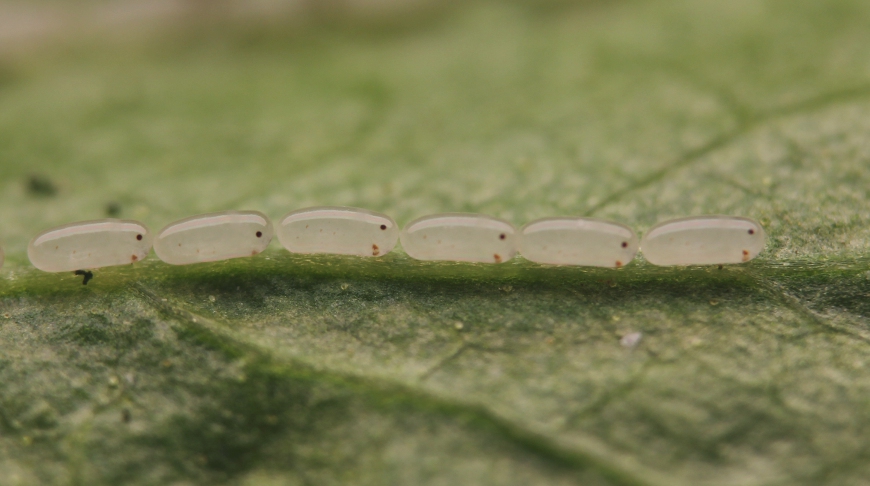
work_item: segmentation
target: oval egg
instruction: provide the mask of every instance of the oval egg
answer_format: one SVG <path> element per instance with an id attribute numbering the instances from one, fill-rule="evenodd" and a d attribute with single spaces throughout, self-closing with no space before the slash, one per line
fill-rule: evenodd
<path id="1" fill-rule="evenodd" d="M 259 211 L 227 211 L 222 212 L 199 215 L 183 219 L 168 225 L 155 238 L 154 249 L 160 259 L 169 264 L 178 265 L 225 260 L 256 255 L 267 248 L 273 236 L 271 221 Z"/>
<path id="2" fill-rule="evenodd" d="M 460 213 L 446 213 L 421 217 L 405 226 L 401 233 L 401 240 L 403 248 L 410 257 L 420 260 L 458 261 L 488 263 L 501 263 L 510 260 L 516 253 L 516 231 L 512 224 L 500 219 L 484 215 Z"/>
<path id="3" fill-rule="evenodd" d="M 619 223 L 591 218 L 544 218 L 529 223 L 520 230 L 519 243 L 519 252 L 525 258 L 531 261 L 544 264 L 588 266 L 616 268 L 624 266 L 633 260 L 638 249 L 638 238 L 632 229 Z"/>
<path id="4" fill-rule="evenodd" d="M 390 252 L 395 246 L 399 237 L 398 228 L 394 220 L 387 215 L 359 208 L 324 206 L 303 209 L 291 212 L 283 217 L 277 228 L 277 236 L 284 247 L 290 252 L 310 254 L 322 253 L 363 256 L 381 256 Z"/>
<path id="5" fill-rule="evenodd" d="M 760 223 L 748 218 L 718 215 L 681 218 L 667 221 L 655 225 L 644 235 L 641 244 L 641 249 L 646 259 L 652 264 L 661 266 L 730 264 L 746 262 L 754 258 L 764 249 L 766 235 Z"/>
<path id="6" fill-rule="evenodd" d="M 47 230 L 35 236 L 28 246 L 28 256 L 34 267 L 47 272 L 60 272 L 90 269 L 134 263 L 146 258 L 152 246 L 152 237 L 147 227 L 140 222 L 127 220 L 106 219 L 74 223 Z"/>

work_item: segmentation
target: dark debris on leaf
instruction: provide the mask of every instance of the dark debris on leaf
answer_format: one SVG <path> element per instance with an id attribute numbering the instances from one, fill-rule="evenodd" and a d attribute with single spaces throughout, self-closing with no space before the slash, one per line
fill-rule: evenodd
<path id="1" fill-rule="evenodd" d="M 120 203 L 113 201 L 106 204 L 105 209 L 105 214 L 109 217 L 116 217 L 120 215 L 122 209 Z"/>
<path id="2" fill-rule="evenodd" d="M 33 196 L 52 197 L 57 194 L 58 190 L 55 184 L 46 176 L 38 174 L 31 174 L 27 180 L 27 192 Z"/>
<path id="3" fill-rule="evenodd" d="M 82 270 L 78 270 L 74 272 L 75 275 L 84 277 L 82 283 L 83 285 L 87 285 L 90 280 L 93 279 L 94 274 L 90 271 Z"/>

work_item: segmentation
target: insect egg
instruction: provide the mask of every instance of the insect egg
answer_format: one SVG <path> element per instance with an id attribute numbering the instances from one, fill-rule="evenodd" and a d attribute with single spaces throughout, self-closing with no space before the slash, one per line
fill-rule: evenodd
<path id="1" fill-rule="evenodd" d="M 154 247 L 156 253 L 164 262 L 176 265 L 225 260 L 235 258 L 253 256 L 265 250 L 271 241 L 273 233 L 271 222 L 265 215 L 256 211 L 227 211 L 194 216 L 172 223 L 159 232 L 155 240 Z"/>
<path id="2" fill-rule="evenodd" d="M 641 242 L 641 248 L 647 260 L 654 265 L 666 266 L 675 265 L 707 265 L 728 264 L 746 262 L 756 257 L 764 249 L 766 236 L 762 227 L 757 221 L 747 218 L 717 215 L 710 215 L 676 219 L 657 224 L 646 233 Z"/>
<path id="3" fill-rule="evenodd" d="M 609 221 L 590 218 L 545 218 L 528 223 L 520 231 L 519 251 L 526 259 L 539 263 L 559 265 L 572 265 L 616 268 L 623 266 L 634 258 L 638 248 L 638 240 L 633 230 L 625 225 Z"/>
<path id="4" fill-rule="evenodd" d="M 152 240 L 149 230 L 141 223 L 134 221 L 111 219 L 105 219 L 69 224 L 45 231 L 37 235 L 28 246 L 28 256 L 32 264 L 38 269 L 49 272 L 64 272 L 127 264 L 143 260 L 147 257 L 152 245 Z"/>
<path id="5" fill-rule="evenodd" d="M 501 263 L 512 259 L 516 253 L 516 230 L 509 222 L 485 215 L 458 213 L 446 213 L 422 217 L 408 224 L 401 233 L 402 246 L 408 255 L 417 260 L 435 260 L 492 263 Z"/>
<path id="6" fill-rule="evenodd" d="M 344 207 L 323 206 L 303 209 L 291 212 L 284 216 L 278 225 L 277 234 L 283 246 L 289 251 L 295 253 L 322 253 L 364 256 L 381 256 L 390 252 L 396 245 L 399 235 L 398 228 L 394 220 L 387 215 L 363 209 Z"/>

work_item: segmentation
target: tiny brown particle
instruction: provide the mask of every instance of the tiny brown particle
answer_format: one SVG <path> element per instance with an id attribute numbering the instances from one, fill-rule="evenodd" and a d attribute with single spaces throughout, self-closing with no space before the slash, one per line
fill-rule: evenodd
<path id="1" fill-rule="evenodd" d="M 621 248 L 625 248 L 629 245 L 628 244 L 627 242 L 622 242 L 621 246 L 623 247 Z"/>
<path id="2" fill-rule="evenodd" d="M 252 251 L 251 255 L 254 256 L 258 255 L 257 254 L 257 251 L 256 250 L 252 250 Z"/>
<path id="3" fill-rule="evenodd" d="M 375 244 L 373 244 L 372 247 L 372 255 L 374 256 L 378 256 L 379 254 L 379 247 Z"/>
<path id="4" fill-rule="evenodd" d="M 501 263 L 502 259 L 500 255 L 498 254 L 494 254 L 494 259 L 496 263 Z"/>
<path id="5" fill-rule="evenodd" d="M 506 236 L 503 232 L 502 235 L 501 233 L 499 237 L 502 241 L 503 240 L 507 237 Z"/>
<path id="6" fill-rule="evenodd" d="M 136 239 L 140 241 L 143 239 L 143 235 L 139 234 L 137 234 Z"/>
<path id="7" fill-rule="evenodd" d="M 381 230 L 386 230 L 387 228 L 388 227 L 384 224 L 383 224 L 379 226 Z"/>
<path id="8" fill-rule="evenodd" d="M 617 268 L 622 266 L 622 262 L 620 261 L 616 261 L 615 263 Z"/>
<path id="9" fill-rule="evenodd" d="M 745 262 L 749 260 L 749 253 L 747 250 L 743 250 L 743 256 L 742 261 Z"/>
<path id="10" fill-rule="evenodd" d="M 754 233 L 754 229 L 749 229 L 748 232 L 748 234 L 753 235 Z"/>
<path id="11" fill-rule="evenodd" d="M 136 255 L 132 255 L 131 257 L 131 261 L 135 262 L 139 259 L 138 258 Z"/>

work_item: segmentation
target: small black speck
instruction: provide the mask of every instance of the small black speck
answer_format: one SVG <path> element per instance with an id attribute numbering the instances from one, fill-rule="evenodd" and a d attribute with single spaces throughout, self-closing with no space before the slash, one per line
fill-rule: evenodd
<path id="1" fill-rule="evenodd" d="M 500 240 L 504 240 L 506 237 L 507 236 L 503 233 L 501 234 L 500 234 L 499 238 Z"/>
<path id="2" fill-rule="evenodd" d="M 387 228 L 388 227 L 384 224 L 383 224 L 379 226 L 381 230 L 386 230 Z"/>
<path id="3" fill-rule="evenodd" d="M 57 188 L 53 182 L 48 177 L 37 174 L 29 176 L 27 183 L 27 191 L 35 196 L 50 197 L 57 195 Z"/>
<path id="4" fill-rule="evenodd" d="M 116 217 L 120 215 L 121 211 L 121 207 L 120 203 L 116 202 L 110 202 L 106 204 L 105 211 L 106 215 L 110 217 Z"/>
<path id="5" fill-rule="evenodd" d="M 258 238 L 262 237 L 262 233 L 263 232 L 259 231 L 257 233 L 256 231 L 256 235 Z"/>
<path id="6" fill-rule="evenodd" d="M 136 239 L 140 241 L 143 239 L 143 235 L 139 234 L 137 234 Z"/>
<path id="7" fill-rule="evenodd" d="M 629 245 L 628 244 L 627 242 L 622 242 L 621 246 L 623 247 L 621 248 L 625 248 Z"/>
<path id="8" fill-rule="evenodd" d="M 748 232 L 748 234 L 753 235 L 755 233 L 754 230 L 755 229 L 749 229 Z"/>
<path id="9" fill-rule="evenodd" d="M 83 270 L 78 270 L 74 272 L 75 275 L 84 277 L 82 283 L 83 285 L 87 285 L 90 280 L 93 279 L 94 275 L 91 271 Z"/>

